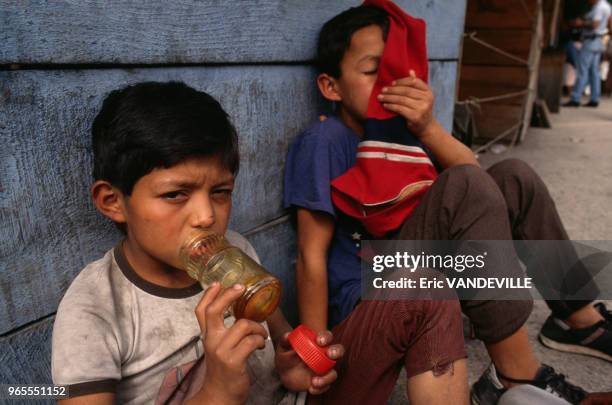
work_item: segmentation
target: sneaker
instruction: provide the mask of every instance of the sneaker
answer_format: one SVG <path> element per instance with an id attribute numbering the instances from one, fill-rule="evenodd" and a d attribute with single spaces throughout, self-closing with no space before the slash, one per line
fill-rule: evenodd
<path id="1" fill-rule="evenodd" d="M 602 315 L 605 319 L 587 328 L 575 329 L 570 328 L 566 323 L 559 319 L 549 316 L 542 328 L 539 335 L 539 340 L 546 347 L 560 351 L 588 355 L 612 362 L 612 312 L 607 309 L 604 304 L 599 303 L 594 306 Z"/>
<path id="2" fill-rule="evenodd" d="M 472 386 L 470 392 L 470 400 L 472 405 L 492 405 L 496 404 L 503 393 L 507 391 L 507 390 L 500 381 L 497 375 L 495 366 L 492 363 L 484 372 L 478 380 Z"/>
<path id="3" fill-rule="evenodd" d="M 576 101 L 571 100 L 561 105 L 564 107 L 579 107 L 580 105 L 580 103 Z"/>
<path id="4" fill-rule="evenodd" d="M 548 392 L 573 404 L 579 404 L 588 395 L 583 389 L 566 381 L 564 375 L 556 373 L 552 367 L 542 364 L 533 380 L 517 380 L 502 376 L 496 370 L 492 363 L 475 384 L 472 387 L 470 394 L 471 405 L 495 405 L 503 393 L 508 390 L 503 385 L 499 379 L 500 376 L 507 381 L 519 384 L 529 384 Z"/>
<path id="5" fill-rule="evenodd" d="M 605 320 L 612 323 L 612 311 L 607 309 L 607 307 L 602 302 L 594 304 L 595 309 L 602 315 Z"/>
<path id="6" fill-rule="evenodd" d="M 591 101 L 590 101 L 582 106 L 587 107 L 591 107 L 595 108 L 599 106 L 599 102 Z"/>

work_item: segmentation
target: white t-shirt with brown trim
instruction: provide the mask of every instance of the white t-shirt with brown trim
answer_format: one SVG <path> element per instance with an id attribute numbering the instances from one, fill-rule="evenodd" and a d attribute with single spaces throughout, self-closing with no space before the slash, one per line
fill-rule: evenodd
<path id="1" fill-rule="evenodd" d="M 91 263 L 80 272 L 68 289 L 59 306 L 54 324 L 52 344 L 52 374 L 54 384 L 68 385 L 71 397 L 94 393 L 113 392 L 118 403 L 127 404 L 177 404 L 190 397 L 200 389 L 205 375 L 205 366 L 199 326 L 194 311 L 202 296 L 202 287 L 197 283 L 185 288 L 169 288 L 156 285 L 141 278 L 131 267 L 119 246 L 105 254 L 103 258 Z M 283 388 L 274 367 L 274 351 L 272 342 L 267 340 L 265 349 L 255 351 L 249 358 L 248 367 L 251 380 L 248 404 L 304 404 L 305 395 L 288 392 Z M 259 262 L 256 252 L 245 238 L 229 230 L 226 235 L 229 241 Z M 234 318 L 226 318 L 226 324 L 234 323 Z"/>

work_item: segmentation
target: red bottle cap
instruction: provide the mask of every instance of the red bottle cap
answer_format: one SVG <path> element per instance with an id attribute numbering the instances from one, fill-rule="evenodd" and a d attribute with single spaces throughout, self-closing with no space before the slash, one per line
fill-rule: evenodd
<path id="1" fill-rule="evenodd" d="M 318 375 L 322 375 L 328 372 L 337 363 L 326 355 L 326 348 L 319 346 L 316 342 L 316 333 L 304 325 L 298 325 L 288 336 L 288 340 L 293 349 L 312 371 Z"/>

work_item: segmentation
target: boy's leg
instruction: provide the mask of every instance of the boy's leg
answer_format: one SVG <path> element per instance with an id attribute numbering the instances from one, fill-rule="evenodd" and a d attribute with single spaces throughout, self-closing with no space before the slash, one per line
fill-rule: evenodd
<path id="1" fill-rule="evenodd" d="M 576 321 L 585 321 L 590 326 L 603 318 L 589 303 L 598 296 L 599 292 L 586 269 L 579 267 L 567 275 L 563 274 L 564 263 L 577 263 L 577 256 L 559 216 L 553 200 L 545 184 L 533 169 L 523 161 L 516 159 L 507 159 L 492 166 L 488 172 L 500 189 L 507 206 L 514 239 L 556 241 L 546 243 L 550 248 L 538 263 L 543 265 L 551 280 L 557 280 L 560 285 L 577 286 L 584 286 L 587 291 L 584 295 L 588 295 L 591 300 L 547 300 L 548 305 L 552 311 L 554 316 L 560 319 L 566 319 L 580 310 L 582 317 Z M 525 248 L 518 251 L 527 256 L 522 258 L 524 262 L 528 262 L 529 251 Z M 542 272 L 542 269 L 527 268 L 528 273 Z"/>
<path id="2" fill-rule="evenodd" d="M 499 189 L 491 177 L 483 169 L 469 165 L 460 165 L 445 170 L 434 183 L 412 215 L 404 224 L 397 237 L 404 240 L 512 240 L 505 201 Z M 530 379 L 534 377 L 540 364 L 531 350 L 524 327 L 533 305 L 529 296 L 523 300 L 505 301 L 462 301 L 463 312 L 471 319 L 477 337 L 486 344 L 493 362 L 502 374 L 522 379 Z M 508 277 L 521 277 L 523 273 L 517 257 L 511 258 L 497 258 L 490 254 L 486 260 L 494 268 L 503 268 Z M 514 354 L 514 360 L 508 361 L 508 353 Z"/>
<path id="3" fill-rule="evenodd" d="M 321 399 L 325 403 L 381 404 L 386 402 L 395 385 L 401 368 L 405 367 L 410 386 L 417 400 L 424 395 L 421 389 L 428 387 L 441 395 L 451 395 L 453 402 L 466 400 L 467 379 L 464 364 L 456 362 L 466 357 L 459 303 L 451 300 L 443 301 L 432 300 L 366 301 L 359 303 L 349 317 L 333 329 L 335 341 L 344 345 L 346 353 L 336 366 L 339 375 L 338 379 Z M 449 393 L 447 383 L 454 389 Z"/>
<path id="4" fill-rule="evenodd" d="M 438 177 L 410 218 L 405 222 L 398 235 L 401 240 L 511 240 L 512 236 L 507 206 L 500 189 L 487 172 L 476 166 L 463 165 L 449 168 Z M 584 397 L 584 392 L 566 381 L 551 368 L 540 365 L 531 348 L 524 325 L 532 309 L 531 296 L 522 300 L 505 301 L 493 300 L 482 301 L 468 300 L 462 302 L 463 310 L 472 322 L 477 337 L 484 341 L 495 367 L 487 371 L 472 388 L 472 398 L 494 404 L 503 392 L 503 387 L 519 380 L 533 384 L 567 398 Z M 492 269 L 502 269 L 507 277 L 521 277 L 523 273 L 515 252 L 504 252 L 504 257 L 494 250 L 487 255 L 487 265 Z M 495 376 L 495 370 L 498 376 L 505 376 L 500 383 Z"/>
<path id="5" fill-rule="evenodd" d="M 467 374 L 467 359 L 454 361 L 452 370 L 445 374 L 437 376 L 431 371 L 419 374 L 408 379 L 407 389 L 407 393 L 410 404 L 428 404 L 439 405 L 453 404 L 460 405 L 468 403 Z"/>

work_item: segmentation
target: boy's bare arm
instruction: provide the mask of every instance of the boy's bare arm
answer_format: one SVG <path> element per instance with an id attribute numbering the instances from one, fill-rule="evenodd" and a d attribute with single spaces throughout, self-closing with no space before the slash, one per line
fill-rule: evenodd
<path id="1" fill-rule="evenodd" d="M 390 86 L 383 88 L 378 98 L 385 108 L 400 115 L 406 119 L 407 126 L 433 154 L 443 168 L 464 164 L 479 165 L 472 151 L 446 131 L 433 116 L 434 95 L 430 87 L 423 81 L 415 76 L 412 70 L 410 76 L 394 81 Z"/>
<path id="2" fill-rule="evenodd" d="M 298 228 L 297 232 L 298 254 L 296 266 L 296 272 L 299 314 L 301 322 L 318 332 L 327 330 L 328 293 L 327 282 L 327 256 L 335 226 L 333 218 L 329 215 L 324 213 L 298 208 L 297 213 Z"/>
<path id="3" fill-rule="evenodd" d="M 446 131 L 446 130 L 437 120 L 433 119 L 432 123 L 425 130 L 420 139 L 423 144 L 428 148 L 436 158 L 441 166 L 445 168 L 463 164 L 470 164 L 480 166 L 475 157 L 473 152 L 466 146 Z"/>
<path id="4" fill-rule="evenodd" d="M 276 348 L 281 339 L 286 333 L 292 330 L 291 324 L 290 326 L 279 307 L 266 319 L 270 333 L 270 337 Z"/>

